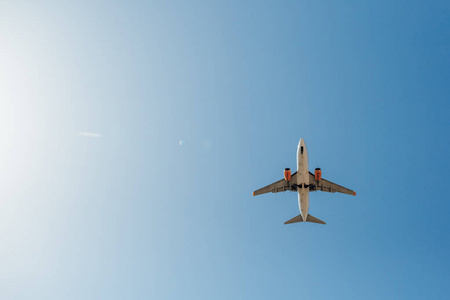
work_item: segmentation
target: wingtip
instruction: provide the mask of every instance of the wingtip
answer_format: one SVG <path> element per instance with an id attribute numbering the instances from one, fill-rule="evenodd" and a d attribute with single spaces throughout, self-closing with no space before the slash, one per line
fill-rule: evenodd
<path id="1" fill-rule="evenodd" d="M 252 195 L 255 196 L 255 192 L 253 192 Z"/>
<path id="2" fill-rule="evenodd" d="M 356 192 L 353 192 L 353 195 L 356 196 Z"/>

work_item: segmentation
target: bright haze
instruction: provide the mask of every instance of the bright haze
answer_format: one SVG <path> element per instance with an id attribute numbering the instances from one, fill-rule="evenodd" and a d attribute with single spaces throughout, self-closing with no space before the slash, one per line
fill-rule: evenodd
<path id="1" fill-rule="evenodd" d="M 448 1 L 336 1 L 21 1 L 1 1 L 0 14 L 0 299 L 443 299 L 448 297 L 450 234 L 448 185 L 449 153 L 450 5 Z M 310 194 L 310 214 L 327 221 L 326 225 L 306 223 L 282 224 L 298 214 L 297 194 L 289 192 L 252 197 L 252 191 L 283 178 L 284 167 L 296 170 L 296 148 L 301 137 L 308 147 L 310 172 L 320 166 L 323 177 L 356 191 L 357 197 L 316 192 Z"/>

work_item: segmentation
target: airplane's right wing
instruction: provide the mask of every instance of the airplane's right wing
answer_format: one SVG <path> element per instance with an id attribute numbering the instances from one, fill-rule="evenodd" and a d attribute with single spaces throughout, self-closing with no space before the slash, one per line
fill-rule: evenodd
<path id="1" fill-rule="evenodd" d="M 309 173 L 310 180 L 310 184 L 314 185 L 316 190 L 333 193 L 337 192 L 352 195 L 357 195 L 354 191 L 334 183 L 325 179 L 321 178 L 319 182 L 316 181 L 315 176 L 315 175 L 310 172 Z M 310 191 L 314 189 L 310 187 Z"/>
<path id="2" fill-rule="evenodd" d="M 289 181 L 284 180 L 286 179 L 282 179 L 274 183 L 268 185 L 264 187 L 253 192 L 253 196 L 271 192 L 273 193 L 282 192 L 287 191 L 285 190 L 295 191 L 297 190 L 297 186 L 293 185 L 297 183 L 297 172 L 296 172 L 291 175 L 291 180 Z"/>

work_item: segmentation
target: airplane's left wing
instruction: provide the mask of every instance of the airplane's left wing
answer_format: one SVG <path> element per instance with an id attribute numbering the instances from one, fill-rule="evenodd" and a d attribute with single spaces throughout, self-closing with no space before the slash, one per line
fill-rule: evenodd
<path id="1" fill-rule="evenodd" d="M 309 173 L 310 181 L 310 185 L 313 185 L 313 187 L 310 187 L 310 191 L 317 190 L 333 193 L 337 192 L 352 195 L 357 195 L 354 191 L 334 183 L 325 179 L 321 178 L 319 182 L 315 180 L 315 175 L 310 172 Z"/>
<path id="2" fill-rule="evenodd" d="M 297 189 L 296 185 L 297 181 L 296 176 L 297 178 L 297 172 L 296 172 L 291 175 L 291 180 L 289 181 L 284 180 L 286 179 L 282 179 L 278 181 L 268 185 L 253 192 L 253 196 L 254 196 L 266 193 L 273 192 L 271 193 L 283 192 L 287 190 L 292 191 L 296 191 Z"/>

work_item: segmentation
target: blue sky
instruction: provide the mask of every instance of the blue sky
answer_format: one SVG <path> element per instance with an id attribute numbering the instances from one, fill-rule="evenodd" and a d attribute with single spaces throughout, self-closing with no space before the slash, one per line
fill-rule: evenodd
<path id="1" fill-rule="evenodd" d="M 449 153 L 449 96 L 450 5 L 445 1 L 346 1 L 214 1 L 84 1 L 0 2 L 0 299 L 284 299 L 298 297 L 312 299 L 446 299 L 450 263 L 448 182 Z M 310 170 L 321 166 L 323 177 L 357 191 L 357 197 L 316 192 L 311 194 L 310 213 L 328 223 L 324 227 L 316 224 L 282 224 L 299 213 L 295 193 L 270 194 L 252 198 L 252 191 L 281 178 L 285 167 L 295 168 L 297 143 L 303 137 L 309 150 Z"/>

